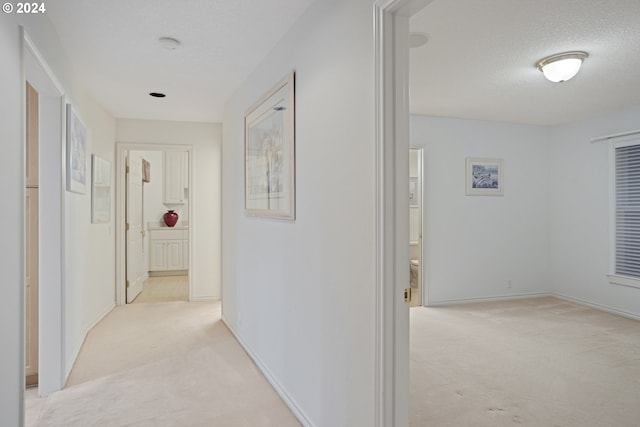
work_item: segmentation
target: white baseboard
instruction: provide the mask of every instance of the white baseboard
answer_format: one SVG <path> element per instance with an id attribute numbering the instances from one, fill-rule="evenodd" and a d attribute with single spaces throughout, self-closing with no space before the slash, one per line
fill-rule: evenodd
<path id="1" fill-rule="evenodd" d="M 164 271 L 151 271 L 147 272 L 147 278 L 152 277 L 162 277 L 177 276 L 181 276 L 188 275 L 188 270 L 168 270 Z"/>
<path id="2" fill-rule="evenodd" d="M 221 299 L 220 297 L 212 296 L 204 296 L 200 297 L 194 297 L 189 300 L 195 302 L 202 301 L 220 301 Z"/>
<path id="3" fill-rule="evenodd" d="M 489 297 L 468 298 L 434 301 L 429 301 L 428 307 L 446 306 L 448 305 L 461 304 L 476 303 L 481 302 L 502 301 L 522 299 L 529 298 L 539 298 L 543 297 L 554 296 L 554 294 L 549 292 L 542 293 L 532 293 L 509 295 L 505 295 Z"/>
<path id="4" fill-rule="evenodd" d="M 553 292 L 549 292 L 545 293 L 537 293 L 502 296 L 464 299 L 445 300 L 430 302 L 427 307 L 433 307 L 483 302 L 512 300 L 530 298 L 548 297 L 549 296 L 554 297 L 578 304 L 586 306 L 620 316 L 636 320 L 640 320 L 640 315 L 630 312 L 617 309 L 604 305 L 591 302 L 577 298 Z"/>
<path id="5" fill-rule="evenodd" d="M 83 338 L 73 352 L 73 356 L 70 361 L 70 363 L 66 364 L 65 368 L 63 384 L 64 384 L 63 388 L 66 387 L 67 381 L 79 354 L 81 349 L 85 342 L 88 334 L 91 330 L 113 310 L 116 306 L 115 301 L 105 310 L 101 313 L 98 317 L 85 331 Z"/>
<path id="6" fill-rule="evenodd" d="M 583 305 L 606 312 L 624 317 L 629 318 L 636 320 L 640 320 L 640 315 L 633 313 L 613 308 L 605 305 L 594 303 L 584 300 L 564 295 L 563 294 L 553 293 L 551 295 L 564 300 L 578 304 Z"/>
<path id="7" fill-rule="evenodd" d="M 224 316 L 222 316 L 222 320 L 227 327 L 246 352 L 274 389 L 301 424 L 306 427 L 313 427 L 312 422 L 305 416 L 303 412 L 296 403 L 280 384 L 277 380 L 270 372 L 268 368 L 264 365 L 260 359 L 244 341 L 235 331 L 226 320 Z"/>

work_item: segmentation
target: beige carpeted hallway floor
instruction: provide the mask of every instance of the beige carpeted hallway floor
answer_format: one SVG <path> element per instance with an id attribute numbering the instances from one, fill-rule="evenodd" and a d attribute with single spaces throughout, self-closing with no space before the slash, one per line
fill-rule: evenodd
<path id="1" fill-rule="evenodd" d="M 27 425 L 42 426 L 223 426 L 300 426 L 298 422 L 221 321 L 219 302 L 178 302 L 132 304 L 116 308 L 89 333 L 65 389 L 45 399 L 27 398 Z"/>
<path id="2" fill-rule="evenodd" d="M 640 322 L 624 318 L 554 298 L 535 298 L 434 308 L 415 308 L 411 310 L 411 349 L 410 416 L 411 426 L 457 427 L 512 426 L 640 426 Z M 179 302 L 145 303 L 118 307 L 89 334 L 65 389 L 45 399 L 36 399 L 32 390 L 26 402 L 28 426 L 296 426 L 300 425 L 220 320 L 220 302 Z"/>
<path id="3" fill-rule="evenodd" d="M 436 308 L 411 308 L 410 426 L 488 427 L 522 425 L 528 426 L 597 427 L 608 426 L 623 427 L 640 426 L 640 322 L 610 314 L 555 298 L 537 298 L 520 300 L 469 304 Z"/>
<path id="4" fill-rule="evenodd" d="M 189 275 L 181 275 L 179 276 L 166 276 L 150 277 L 145 280 L 143 284 L 143 291 L 134 299 L 133 303 L 163 302 L 176 301 L 189 301 Z"/>

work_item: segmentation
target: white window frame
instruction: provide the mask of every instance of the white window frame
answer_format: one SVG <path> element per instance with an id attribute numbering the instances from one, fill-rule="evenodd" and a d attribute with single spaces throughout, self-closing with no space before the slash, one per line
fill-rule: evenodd
<path id="1" fill-rule="evenodd" d="M 608 280 L 612 284 L 640 288 L 640 277 L 635 277 L 620 275 L 615 273 L 616 269 L 616 199 L 616 149 L 636 145 L 640 145 L 640 136 L 636 135 L 623 136 L 614 139 L 610 141 L 609 151 L 610 173 L 609 185 L 610 189 L 609 193 L 610 217 L 609 225 L 610 233 L 610 256 Z"/>

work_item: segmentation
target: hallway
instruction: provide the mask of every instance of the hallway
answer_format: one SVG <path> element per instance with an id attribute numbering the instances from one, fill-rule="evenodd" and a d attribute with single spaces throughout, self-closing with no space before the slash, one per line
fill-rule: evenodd
<path id="1" fill-rule="evenodd" d="M 45 399 L 37 399 L 31 391 L 27 398 L 26 426 L 75 426 L 98 425 L 121 426 L 129 425 L 144 426 L 210 425 L 223 426 L 299 426 L 297 421 L 221 320 L 221 305 L 219 301 L 187 302 L 178 301 L 162 303 L 143 303 L 117 307 L 89 333 L 72 371 L 65 389 Z"/>

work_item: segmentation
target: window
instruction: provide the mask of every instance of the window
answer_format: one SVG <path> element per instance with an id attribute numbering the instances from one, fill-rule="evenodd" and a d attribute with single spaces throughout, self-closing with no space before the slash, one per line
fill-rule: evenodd
<path id="1" fill-rule="evenodd" d="M 612 273 L 609 277 L 611 283 L 629 286 L 640 287 L 640 139 L 635 139 L 617 142 L 612 145 L 612 161 L 613 165 L 612 188 L 612 233 L 614 241 L 612 259 Z"/>

